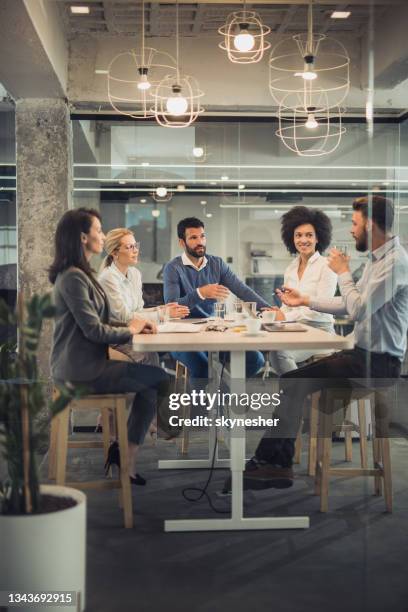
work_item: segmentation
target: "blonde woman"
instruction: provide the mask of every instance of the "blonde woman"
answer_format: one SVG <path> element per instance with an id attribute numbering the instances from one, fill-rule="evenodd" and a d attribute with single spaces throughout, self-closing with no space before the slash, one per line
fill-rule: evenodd
<path id="1" fill-rule="evenodd" d="M 144 308 L 144 303 L 142 295 L 142 280 L 140 271 L 135 267 L 138 261 L 139 246 L 132 231 L 126 228 L 116 228 L 107 233 L 104 246 L 107 255 L 102 264 L 98 279 L 107 294 L 110 306 L 112 319 L 117 322 L 125 323 L 139 317 L 145 319 L 157 320 L 157 308 Z M 125 354 L 131 361 L 151 365 L 159 365 L 159 359 L 157 353 L 135 352 L 131 343 L 112 346 L 115 350 Z M 170 317 L 178 318 L 188 316 L 189 311 L 188 307 L 180 306 L 176 303 L 167 304 L 169 309 Z"/>

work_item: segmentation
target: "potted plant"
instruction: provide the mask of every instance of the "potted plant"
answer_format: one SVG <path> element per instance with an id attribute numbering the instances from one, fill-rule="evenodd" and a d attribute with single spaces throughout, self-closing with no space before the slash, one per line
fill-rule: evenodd
<path id="1" fill-rule="evenodd" d="M 48 485 L 40 486 L 37 464 L 40 445 L 48 430 L 48 422 L 39 422 L 38 415 L 47 405 L 45 384 L 39 380 L 37 359 L 40 336 L 44 319 L 53 318 L 55 311 L 50 295 L 40 296 L 35 295 L 25 304 L 20 294 L 16 313 L 12 311 L 4 301 L 0 301 L 0 325 L 16 328 L 18 333 L 18 349 L 11 343 L 0 346 L 0 448 L 2 457 L 6 463 L 6 474 L 0 482 L 0 591 L 10 591 L 25 594 L 48 593 L 52 591 L 74 591 L 78 601 L 76 609 L 82 611 L 85 607 L 86 498 L 83 493 L 70 488 Z M 58 398 L 48 402 L 49 414 L 53 416 L 65 408 L 72 398 L 78 396 L 79 392 L 68 386 L 60 387 Z M 21 602 L 26 610 L 60 610 L 57 599 L 35 601 L 25 598 Z M 39 601 L 49 605 L 39 606 Z M 51 608 L 49 601 L 56 603 Z"/>

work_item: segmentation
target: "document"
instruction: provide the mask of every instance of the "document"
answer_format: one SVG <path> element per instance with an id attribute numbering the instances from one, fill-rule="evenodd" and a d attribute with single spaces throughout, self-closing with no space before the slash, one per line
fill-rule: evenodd
<path id="1" fill-rule="evenodd" d="M 173 322 L 167 322 L 162 324 L 158 325 L 157 329 L 158 333 L 196 333 L 202 331 L 202 327 L 193 323 Z"/>

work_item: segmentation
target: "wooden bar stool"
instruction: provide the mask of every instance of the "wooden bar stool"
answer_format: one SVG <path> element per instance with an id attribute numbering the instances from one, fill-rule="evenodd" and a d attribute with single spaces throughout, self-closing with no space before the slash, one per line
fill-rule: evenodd
<path id="1" fill-rule="evenodd" d="M 120 488 L 119 502 L 124 514 L 124 524 L 126 528 L 133 528 L 133 515 L 131 489 L 127 463 L 128 451 L 127 424 L 126 406 L 127 394 L 108 394 L 106 395 L 89 395 L 73 401 L 61 412 L 52 419 L 51 423 L 49 461 L 49 479 L 55 479 L 57 485 L 65 485 L 80 489 L 105 489 Z M 110 414 L 112 414 L 117 434 L 121 460 L 119 479 L 108 479 L 93 481 L 66 483 L 67 448 L 103 448 L 106 460 L 110 442 Z M 98 410 L 102 413 L 103 436 L 102 441 L 74 441 L 68 439 L 68 424 L 71 410 Z M 58 392 L 54 390 L 54 396 Z"/>
<path id="2" fill-rule="evenodd" d="M 333 426 L 333 414 L 319 413 L 319 435 L 318 439 L 315 484 L 315 491 L 320 497 L 320 512 L 328 512 L 328 504 L 329 482 L 330 476 L 344 476 L 348 477 L 369 476 L 374 477 L 374 489 L 375 495 L 381 495 L 383 482 L 384 488 L 384 499 L 387 512 L 392 512 L 393 497 L 389 431 L 388 433 L 387 397 L 390 392 L 385 389 L 370 390 L 366 389 L 353 390 L 352 398 L 360 400 L 369 397 L 371 406 L 373 429 L 372 447 L 373 457 L 373 468 L 364 467 L 358 468 L 351 467 L 347 468 L 331 467 L 332 432 Z M 332 403 L 334 397 L 338 397 L 338 389 L 333 397 L 332 391 L 325 391 L 327 401 Z"/>
<path id="3" fill-rule="evenodd" d="M 365 398 L 357 399 L 358 409 L 358 423 L 353 423 L 350 417 L 351 407 L 350 403 L 345 402 L 344 407 L 344 416 L 343 423 L 336 425 L 333 422 L 333 428 L 332 433 L 344 433 L 345 457 L 345 461 L 352 462 L 352 432 L 359 432 L 360 459 L 362 468 L 367 468 L 368 463 L 367 452 L 366 416 L 365 411 Z M 309 428 L 308 469 L 308 474 L 314 477 L 316 468 L 319 406 L 320 392 L 316 392 L 311 395 L 311 402 Z M 295 442 L 295 448 L 294 463 L 300 463 L 302 447 L 302 436 L 303 418 Z"/>

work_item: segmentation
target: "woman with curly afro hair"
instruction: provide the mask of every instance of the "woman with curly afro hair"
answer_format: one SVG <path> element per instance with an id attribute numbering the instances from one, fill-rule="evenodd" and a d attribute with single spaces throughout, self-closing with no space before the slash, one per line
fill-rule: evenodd
<path id="1" fill-rule="evenodd" d="M 337 283 L 337 275 L 329 269 L 326 258 L 321 255 L 331 243 L 332 229 L 331 221 L 325 213 L 316 209 L 311 209 L 304 206 L 295 206 L 281 217 L 281 237 L 288 251 L 296 256 L 286 269 L 284 275 L 284 285 L 298 290 L 319 299 L 332 298 L 335 294 Z M 276 309 L 276 320 L 301 321 L 313 326 L 320 327 L 328 331 L 333 331 L 333 315 L 314 311 L 307 307 L 291 308 L 282 304 L 281 309 Z M 317 350 L 311 351 L 272 351 L 270 357 L 272 367 L 279 375 L 297 368 L 297 364 L 318 353 Z"/>

